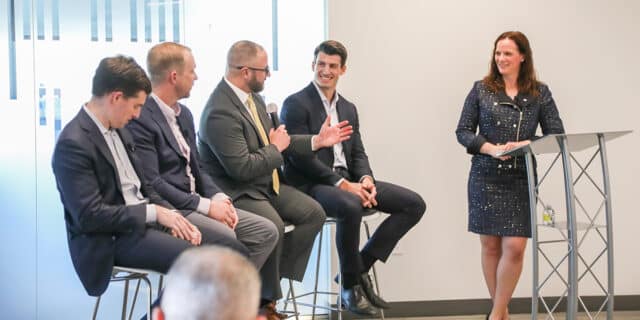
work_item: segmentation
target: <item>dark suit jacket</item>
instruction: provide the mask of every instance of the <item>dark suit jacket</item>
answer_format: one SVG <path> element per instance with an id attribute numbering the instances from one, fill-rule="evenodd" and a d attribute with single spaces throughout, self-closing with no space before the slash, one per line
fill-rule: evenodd
<path id="1" fill-rule="evenodd" d="M 116 235 L 126 235 L 135 236 L 144 234 L 146 227 L 146 204 L 126 206 L 122 194 L 121 185 L 114 160 L 104 139 L 98 128 L 87 113 L 82 108 L 79 113 L 69 122 L 61 132 L 53 154 L 52 165 L 64 210 L 70 254 L 77 273 L 87 292 L 93 296 L 101 295 L 107 288 L 114 263 L 114 244 Z M 146 182 L 137 158 L 133 141 L 129 132 L 125 129 L 119 129 L 118 132 L 127 150 L 128 155 L 141 182 L 141 193 L 153 203 L 172 208 L 166 201 L 162 200 Z"/>
<path id="2" fill-rule="evenodd" d="M 327 115 L 320 96 L 314 85 L 310 83 L 307 87 L 289 97 L 284 101 L 281 113 L 281 120 L 290 134 L 317 134 L 326 119 Z M 284 172 L 285 176 L 292 185 L 304 189 L 312 185 L 319 184 L 335 185 L 342 177 L 333 171 L 334 156 L 333 147 L 319 149 L 313 157 L 301 157 L 294 155 L 286 156 Z M 357 181 L 366 175 L 373 176 L 365 150 L 360 136 L 358 115 L 355 105 L 340 95 L 336 107 L 338 115 L 340 121 L 348 120 L 354 131 L 350 139 L 342 142 L 343 149 L 352 180 Z"/>
<path id="3" fill-rule="evenodd" d="M 279 169 L 283 163 L 283 156 L 274 145 L 264 145 L 250 114 L 229 85 L 222 79 L 211 95 L 203 111 L 200 123 L 198 146 L 203 167 L 228 195 L 235 199 L 243 195 L 259 200 L 273 197 L 272 184 L 272 173 L 274 169 Z M 311 135 L 303 136 L 291 136 L 291 143 L 285 152 L 311 156 Z M 253 96 L 261 122 L 267 134 L 272 127 L 271 121 L 266 111 L 265 103 L 259 95 L 254 94 Z"/>
<path id="4" fill-rule="evenodd" d="M 190 188 L 190 180 L 186 172 L 187 159 L 183 156 L 178 143 L 165 117 L 157 103 L 152 97 L 148 97 L 139 118 L 131 121 L 127 126 L 134 138 L 139 156 L 144 169 L 145 177 L 160 195 L 178 209 L 192 211 L 196 210 L 201 197 L 211 198 L 215 194 L 222 191 L 211 179 L 208 175 L 201 171 L 197 148 L 193 117 L 189 109 L 182 104 L 180 114 L 177 118 L 178 124 L 190 149 L 190 166 L 191 172 L 195 179 L 196 194 L 192 194 Z"/>

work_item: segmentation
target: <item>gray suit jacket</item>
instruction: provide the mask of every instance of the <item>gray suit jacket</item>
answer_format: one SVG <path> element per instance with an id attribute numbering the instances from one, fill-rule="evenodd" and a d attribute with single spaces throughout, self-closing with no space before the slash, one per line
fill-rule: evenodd
<path id="1" fill-rule="evenodd" d="M 202 167 L 218 184 L 224 191 L 234 199 L 244 195 L 260 200 L 269 198 L 275 195 L 272 186 L 272 173 L 275 168 L 279 171 L 283 163 L 283 156 L 274 145 L 264 145 L 251 116 L 244 105 L 223 78 L 212 93 L 204 109 L 201 117 L 198 135 L 198 148 L 200 155 Z M 314 155 L 311 146 L 311 135 L 291 135 L 291 143 L 284 153 L 294 153 L 302 157 Z M 260 96 L 252 94 L 263 126 L 267 133 L 273 127 L 265 106 L 264 102 Z"/>

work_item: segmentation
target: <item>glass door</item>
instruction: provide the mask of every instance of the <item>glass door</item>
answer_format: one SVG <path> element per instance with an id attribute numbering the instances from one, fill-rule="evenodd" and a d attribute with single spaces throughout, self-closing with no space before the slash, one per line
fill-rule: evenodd
<path id="1" fill-rule="evenodd" d="M 269 52 L 272 75 L 267 81 L 264 95 L 267 101 L 280 105 L 286 96 L 304 87 L 312 79 L 311 65 L 313 49 L 325 36 L 324 0 L 243 0 L 239 1 L 175 0 L 0 0 L 0 150 L 0 199 L 2 216 L 9 222 L 0 234 L 1 247 L 0 276 L 0 308 L 8 319 L 86 319 L 90 317 L 95 299 L 87 295 L 76 274 L 69 255 L 63 212 L 51 167 L 51 157 L 58 134 L 90 97 L 92 76 L 98 63 L 103 57 L 121 54 L 132 56 L 144 67 L 147 50 L 156 43 L 167 41 L 179 42 L 191 47 L 195 56 L 199 78 L 189 98 L 183 102 L 192 110 L 197 125 L 202 110 L 211 92 L 224 73 L 227 50 L 232 43 L 243 38 L 259 42 Z M 112 283 L 101 301 L 98 319 L 113 319 L 120 317 L 123 283 Z M 144 313 L 140 302 L 133 316 L 138 318 Z M 328 283 L 328 269 L 323 267 L 322 281 Z"/>

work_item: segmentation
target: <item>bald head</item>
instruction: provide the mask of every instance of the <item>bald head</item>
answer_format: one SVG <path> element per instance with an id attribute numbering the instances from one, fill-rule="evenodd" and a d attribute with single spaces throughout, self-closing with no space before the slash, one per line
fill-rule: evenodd
<path id="1" fill-rule="evenodd" d="M 228 248 L 212 246 L 205 246 L 184 251 L 175 262 L 167 275 L 167 282 L 161 302 L 161 308 L 165 319 L 172 320 L 190 319 L 211 320 L 225 319 L 256 320 L 259 303 L 260 287 L 260 280 L 256 268 L 244 257 Z"/>
<path id="2" fill-rule="evenodd" d="M 256 43 L 246 40 L 242 40 L 233 44 L 229 50 L 227 57 L 227 66 L 225 78 L 238 88 L 248 93 L 251 92 L 258 93 L 264 89 L 264 82 L 270 75 L 270 70 L 268 64 L 268 57 L 263 47 Z"/>
<path id="3" fill-rule="evenodd" d="M 180 44 L 171 42 L 164 42 L 152 47 L 148 53 L 147 58 L 147 69 L 150 76 L 150 79 L 153 84 L 158 84 L 165 80 L 167 73 L 174 70 L 182 72 L 185 65 L 185 53 L 189 53 L 192 51 L 189 48 Z"/>
<path id="4" fill-rule="evenodd" d="M 246 40 L 242 40 L 233 44 L 229 50 L 227 56 L 227 74 L 234 73 L 240 71 L 235 67 L 242 66 L 252 65 L 259 53 L 264 52 L 264 48 L 260 45 L 251 41 Z"/>

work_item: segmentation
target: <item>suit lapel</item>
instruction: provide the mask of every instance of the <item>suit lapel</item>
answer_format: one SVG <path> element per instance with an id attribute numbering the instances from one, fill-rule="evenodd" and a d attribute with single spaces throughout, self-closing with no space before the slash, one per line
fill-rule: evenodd
<path id="1" fill-rule="evenodd" d="M 256 110 L 260 119 L 262 126 L 265 131 L 265 135 L 266 133 L 268 137 L 269 128 L 270 130 L 272 127 L 269 116 L 266 112 L 266 107 L 261 97 L 256 94 L 252 94 L 254 102 L 256 105 Z M 257 128 L 254 123 L 254 127 L 255 127 L 257 131 Z"/>
<path id="2" fill-rule="evenodd" d="M 182 131 L 183 137 L 191 149 L 192 149 L 196 148 L 195 143 L 196 142 L 191 140 L 192 132 L 191 125 L 192 127 L 193 122 L 190 123 L 185 115 L 185 111 L 186 107 L 182 105 L 181 106 L 181 110 L 182 110 L 180 114 L 177 118 L 178 125 L 181 131 Z"/>
<path id="3" fill-rule="evenodd" d="M 233 91 L 231 87 L 227 84 L 224 78 L 221 82 L 223 91 L 229 98 L 245 119 L 250 123 L 254 130 L 257 136 L 260 145 L 264 146 L 257 127 L 251 115 L 244 104 Z M 256 103 L 256 108 L 264 128 L 268 130 L 268 128 L 265 124 L 265 122 L 260 114 L 260 108 L 262 107 L 257 104 L 260 99 L 254 99 L 254 103 Z M 267 132 L 264 133 L 268 135 L 268 131 Z M 266 117 L 266 110 L 265 115 Z M 264 107 L 261 108 L 264 109 Z"/>
<path id="4" fill-rule="evenodd" d="M 193 120 L 190 120 L 186 115 L 187 113 L 185 105 L 181 105 L 181 113 L 177 118 L 178 124 L 185 140 L 191 150 L 189 159 L 191 171 L 194 176 L 199 176 L 199 171 L 198 165 L 192 165 L 198 163 L 197 154 L 197 148 L 196 141 L 191 139 L 191 137 L 196 135 L 191 131 L 194 131 L 193 127 Z M 200 179 L 196 178 L 197 182 Z"/>
<path id="5" fill-rule="evenodd" d="M 339 97 L 341 98 L 337 101 L 336 108 L 336 112 L 338 115 L 338 120 L 341 121 L 345 120 L 349 120 L 349 125 L 355 125 L 351 119 L 347 116 L 348 113 L 346 109 L 345 111 L 344 101 L 342 97 Z M 351 153 L 350 155 L 351 150 L 350 145 L 351 141 L 350 139 L 342 142 L 341 143 L 343 147 L 342 149 L 348 164 L 350 157 L 351 159 Z"/>
<path id="6" fill-rule="evenodd" d="M 116 165 L 110 150 L 104 137 L 97 126 L 83 108 L 80 110 L 79 117 L 80 125 L 88 134 L 90 141 L 94 143 L 94 144 L 102 155 L 112 167 L 115 174 L 117 185 L 118 190 L 122 191 L 121 188 L 121 181 L 120 181 Z"/>
<path id="7" fill-rule="evenodd" d="M 124 146 L 128 157 L 131 164 L 140 182 L 140 192 L 144 197 L 148 197 L 147 191 L 145 187 L 144 173 L 142 167 L 138 167 L 139 163 L 138 159 L 135 153 L 135 143 L 133 138 L 130 132 L 126 128 L 116 129 Z"/>
<path id="8" fill-rule="evenodd" d="M 184 157 L 180 149 L 177 141 L 165 117 L 160 108 L 160 107 L 152 97 L 149 97 L 147 103 L 148 101 L 148 106 L 151 113 L 152 117 L 156 123 L 160 126 L 162 133 L 169 145 L 180 157 Z"/>
<path id="9" fill-rule="evenodd" d="M 311 101 L 311 116 L 319 121 L 317 130 L 319 131 L 324 122 L 328 116 L 321 97 L 318 91 L 313 83 L 310 83 L 306 88 L 308 96 Z M 333 147 L 320 149 L 319 152 L 324 152 L 328 160 L 327 166 L 332 167 L 335 160 L 334 156 Z"/>
<path id="10" fill-rule="evenodd" d="M 312 103 L 313 112 L 318 115 L 322 122 L 321 123 L 326 119 L 327 115 L 324 105 L 320 96 L 318 92 L 313 83 L 310 83 L 306 88 L 308 96 L 309 96 Z"/>

